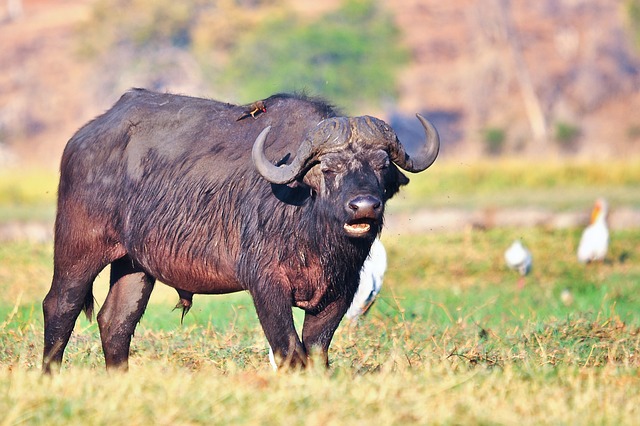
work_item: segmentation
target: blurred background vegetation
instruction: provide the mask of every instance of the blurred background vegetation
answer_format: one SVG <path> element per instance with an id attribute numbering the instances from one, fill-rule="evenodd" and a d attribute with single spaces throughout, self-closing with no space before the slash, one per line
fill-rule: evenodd
<path id="1" fill-rule="evenodd" d="M 421 136 L 413 114 L 420 111 L 435 123 L 443 138 L 442 159 L 519 157 L 537 160 L 576 158 L 589 160 L 638 157 L 640 141 L 640 116 L 630 113 L 640 109 L 640 0 L 595 0 L 588 2 L 528 2 L 524 0 L 439 1 L 381 0 L 189 0 L 174 2 L 167 0 L 9 0 L 0 4 L 0 166 L 32 163 L 56 168 L 65 142 L 77 128 L 112 105 L 122 93 L 132 86 L 213 98 L 243 104 L 283 91 L 301 91 L 327 98 L 350 115 L 371 114 L 387 120 L 409 146 Z"/>
<path id="2" fill-rule="evenodd" d="M 114 1 L 98 0 L 92 7 L 91 17 L 82 25 L 79 52 L 87 58 L 107 63 L 124 59 L 134 68 L 142 67 L 151 78 L 151 87 L 162 91 L 168 84 L 164 76 L 175 64 L 170 56 L 185 55 L 195 60 L 210 90 L 240 102 L 248 102 L 281 91 L 303 91 L 324 96 L 349 110 L 373 104 L 379 106 L 384 99 L 393 100 L 396 94 L 396 79 L 398 72 L 407 60 L 407 53 L 399 39 L 399 32 L 390 14 L 376 0 L 344 0 L 334 10 L 308 17 L 296 12 L 290 4 L 282 1 L 218 1 L 187 0 L 182 2 L 138 0 L 120 0 L 116 7 L 128 13 L 113 13 Z"/>

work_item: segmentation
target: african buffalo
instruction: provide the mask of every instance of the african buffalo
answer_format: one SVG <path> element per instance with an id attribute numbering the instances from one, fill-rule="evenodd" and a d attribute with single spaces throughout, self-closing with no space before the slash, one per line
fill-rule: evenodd
<path id="1" fill-rule="evenodd" d="M 110 263 L 110 290 L 97 317 L 107 368 L 127 368 L 131 336 L 144 311 L 156 279 L 177 289 L 182 301 L 190 306 L 192 294 L 219 294 L 246 290 L 252 296 L 259 321 L 281 367 L 306 366 L 313 350 L 328 364 L 327 352 L 331 340 L 357 289 L 359 272 L 382 225 L 385 202 L 409 181 L 397 167 L 413 173 L 427 169 L 437 157 L 440 142 L 436 129 L 419 115 L 427 140 L 416 153 L 408 153 L 387 124 L 373 117 L 344 117 L 324 101 L 303 96 L 279 94 L 263 100 L 264 110 L 247 116 L 245 107 L 204 99 L 134 89 L 126 92 L 110 110 L 82 127 L 69 141 L 62 156 L 55 232 L 53 281 L 43 304 L 45 326 L 43 372 L 58 368 L 80 310 L 91 317 L 93 309 L 93 280 Z M 302 340 L 295 331 L 291 306 L 305 310 Z"/>

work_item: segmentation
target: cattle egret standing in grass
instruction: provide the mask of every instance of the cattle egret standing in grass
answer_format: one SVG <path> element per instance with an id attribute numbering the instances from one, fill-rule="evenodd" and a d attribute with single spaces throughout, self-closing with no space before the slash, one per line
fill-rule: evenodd
<path id="1" fill-rule="evenodd" d="M 512 244 L 505 252 L 504 256 L 507 266 L 511 269 L 517 270 L 520 276 L 518 282 L 518 286 L 521 290 L 525 284 L 524 277 L 530 272 L 532 265 L 532 256 L 529 250 L 524 246 L 520 240 L 516 240 Z"/>
<path id="2" fill-rule="evenodd" d="M 584 230 L 580 241 L 577 253 L 578 260 L 582 263 L 586 263 L 594 261 L 603 261 L 607 253 L 609 238 L 609 231 L 607 226 L 606 219 L 608 208 L 606 200 L 599 198 L 596 202 L 592 211 L 589 225 Z"/>
<path id="3" fill-rule="evenodd" d="M 355 322 L 359 316 L 365 314 L 374 302 L 376 297 L 381 290 L 383 278 L 387 265 L 386 251 L 380 240 L 376 238 L 373 243 L 369 254 L 361 270 L 359 286 L 352 302 L 345 316 L 351 321 Z M 269 351 L 269 360 L 271 365 L 274 370 L 278 370 L 272 348 L 270 346 Z"/>
<path id="4" fill-rule="evenodd" d="M 360 316 L 366 313 L 373 303 L 381 289 L 384 275 L 387 265 L 386 251 L 380 240 L 376 238 L 372 246 L 368 257 L 363 265 L 360 275 L 360 282 L 352 303 L 347 311 L 346 316 L 349 320 L 354 321 Z"/>

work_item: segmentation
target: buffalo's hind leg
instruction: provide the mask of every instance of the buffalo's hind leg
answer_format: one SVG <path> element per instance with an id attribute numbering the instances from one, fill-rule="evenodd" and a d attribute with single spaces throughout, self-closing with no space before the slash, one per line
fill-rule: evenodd
<path id="1" fill-rule="evenodd" d="M 91 289 L 94 280 L 101 267 L 88 271 L 83 274 L 75 277 L 55 271 L 51 288 L 43 301 L 44 331 L 43 372 L 49 374 L 60 367 L 65 349 L 67 345 L 78 317 L 84 307 L 90 318 L 93 301 L 93 297 Z"/>
<path id="2" fill-rule="evenodd" d="M 43 372 L 48 375 L 55 369 L 59 368 L 62 361 L 64 351 L 71 335 L 78 316 L 83 308 L 90 319 L 93 309 L 93 298 L 92 287 L 97 274 L 110 262 L 105 254 L 109 251 L 98 238 L 92 239 L 80 239 L 77 235 L 87 235 L 87 233 L 79 232 L 74 233 L 71 226 L 61 227 L 57 226 L 54 259 L 54 273 L 51 287 L 43 302 L 44 330 Z"/>
<path id="3" fill-rule="evenodd" d="M 136 326 L 144 312 L 155 283 L 155 279 L 136 266 L 129 256 L 125 256 L 111 263 L 110 289 L 104 304 L 97 316 L 107 370 L 116 369 L 127 370 L 130 345 L 132 336 Z"/>

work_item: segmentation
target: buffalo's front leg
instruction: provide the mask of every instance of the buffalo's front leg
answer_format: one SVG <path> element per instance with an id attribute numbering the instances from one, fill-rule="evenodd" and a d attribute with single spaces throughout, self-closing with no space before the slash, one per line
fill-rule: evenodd
<path id="1" fill-rule="evenodd" d="M 307 363 L 307 354 L 296 332 L 290 303 L 291 297 L 274 285 L 267 290 L 263 288 L 258 288 L 251 291 L 257 314 L 266 337 L 273 352 L 278 368 L 296 368 L 305 367 Z"/>
<path id="2" fill-rule="evenodd" d="M 104 304 L 97 317 L 107 369 L 128 369 L 128 361 L 131 338 L 136 326 L 144 312 L 153 288 L 155 280 L 150 276 L 136 268 L 129 257 L 124 257 L 112 263 L 111 270 L 111 287 Z"/>
<path id="3" fill-rule="evenodd" d="M 329 366 L 328 355 L 328 350 L 333 336 L 341 320 L 348 308 L 348 304 L 346 299 L 340 299 L 330 304 L 324 309 L 318 313 L 306 312 L 303 327 L 303 342 L 306 352 L 312 355 L 320 356 L 322 362 L 328 367 Z"/>

